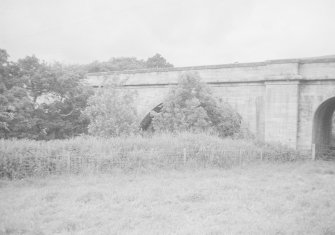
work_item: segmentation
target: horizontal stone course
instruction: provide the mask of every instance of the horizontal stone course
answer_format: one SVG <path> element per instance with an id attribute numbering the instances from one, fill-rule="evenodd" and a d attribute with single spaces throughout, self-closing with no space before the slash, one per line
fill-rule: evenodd
<path id="1" fill-rule="evenodd" d="M 90 75 L 95 76 L 100 76 L 114 74 L 132 74 L 156 72 L 182 71 L 195 70 L 204 70 L 209 69 L 213 70 L 214 69 L 229 68 L 252 67 L 256 67 L 269 65 L 274 64 L 284 64 L 297 63 L 301 64 L 312 63 L 335 63 L 335 58 L 312 58 L 310 59 L 289 59 L 273 60 L 269 60 L 260 62 L 240 63 L 221 64 L 215 65 L 188 66 L 182 67 L 155 68 L 146 69 L 128 70 L 108 72 L 104 72 L 90 73 Z"/>

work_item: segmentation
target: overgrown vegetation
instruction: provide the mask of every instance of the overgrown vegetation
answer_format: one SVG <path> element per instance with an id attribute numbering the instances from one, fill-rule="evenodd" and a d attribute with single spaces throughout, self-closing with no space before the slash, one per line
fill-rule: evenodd
<path id="1" fill-rule="evenodd" d="M 136 93 L 128 89 L 122 89 L 121 84 L 117 77 L 112 80 L 112 81 L 105 83 L 103 87 L 98 89 L 93 96 L 90 97 L 86 108 L 84 114 L 89 118 L 90 122 L 88 129 L 89 134 L 94 136 L 109 137 L 114 137 L 124 135 L 138 134 L 139 128 L 139 124 L 136 108 L 134 104 L 134 100 L 136 97 Z"/>
<path id="2" fill-rule="evenodd" d="M 27 140 L 4 140 L 0 142 L 0 177 L 15 179 L 31 176 L 38 176 L 60 174 L 110 173 L 118 170 L 127 171 L 147 171 L 163 169 L 204 168 L 229 168 L 243 165 L 258 161 L 291 161 L 301 159 L 305 157 L 292 150 L 285 148 L 274 150 L 272 148 L 261 145 L 257 145 L 251 141 L 241 140 L 223 139 L 216 136 L 205 134 L 183 133 L 174 135 L 168 134 L 157 135 L 153 138 L 140 136 L 107 138 L 91 137 L 79 137 L 68 140 L 39 141 Z"/>
<path id="3" fill-rule="evenodd" d="M 216 133 L 222 137 L 231 136 L 239 132 L 242 119 L 239 114 L 235 111 L 227 104 L 221 102 L 213 96 L 211 90 L 206 84 L 201 82 L 201 78 L 195 73 L 185 73 L 180 76 L 177 88 L 173 88 L 168 95 L 163 104 L 163 108 L 157 113 L 153 113 L 153 129 L 156 131 L 168 131 L 172 132 L 185 131 L 202 132 L 204 131 Z"/>
<path id="4" fill-rule="evenodd" d="M 242 119 L 239 114 L 235 111 L 227 104 L 221 102 L 213 96 L 209 87 L 200 81 L 200 77 L 194 73 L 183 73 L 179 78 L 178 87 L 172 87 L 161 108 L 156 113 L 153 109 L 151 113 L 152 123 L 147 126 L 145 131 L 162 132 L 169 132 L 174 133 L 187 131 L 189 132 L 200 133 L 204 132 L 217 134 L 221 137 L 233 136 L 240 132 Z M 90 134 L 104 137 L 136 134 L 139 132 L 140 124 L 136 112 L 136 107 L 134 103 L 137 94 L 130 89 L 122 88 L 124 81 L 119 80 L 117 76 L 106 83 L 89 99 L 87 108 L 84 113 L 90 118 L 89 131 Z"/>
<path id="5" fill-rule="evenodd" d="M 89 89 L 84 87 L 79 83 L 83 75 L 79 73 L 69 66 L 64 66 L 60 64 L 55 64 L 49 65 L 32 56 L 21 59 L 16 63 L 8 61 L 8 55 L 5 50 L 1 50 L 0 58 L 0 138 L 14 138 L 45 139 L 66 138 L 86 132 L 86 128 L 89 120 L 81 115 L 82 110 L 85 108 L 87 99 L 91 93 Z"/>
<path id="6" fill-rule="evenodd" d="M 92 89 L 83 86 L 81 82 L 87 72 L 96 72 L 147 68 L 168 67 L 173 66 L 165 60 L 161 55 L 157 54 L 145 61 L 127 57 L 113 58 L 106 62 L 94 62 L 90 64 L 82 65 L 66 65 L 58 63 L 48 64 L 40 60 L 35 56 L 28 56 L 15 62 L 9 60 L 9 54 L 4 50 L 0 49 L 0 138 L 24 138 L 40 140 L 61 139 L 68 138 L 82 134 L 87 134 L 88 130 L 89 118 L 83 112 L 87 105 L 87 100 L 93 93 Z"/>
<path id="7" fill-rule="evenodd" d="M 134 57 L 127 57 L 111 58 L 110 60 L 102 62 L 96 61 L 86 65 L 82 65 L 80 68 L 86 72 L 105 72 L 114 71 L 133 70 L 137 69 L 156 68 L 162 68 L 173 67 L 173 65 L 171 64 L 163 57 L 159 54 L 157 52 L 154 56 L 150 57 L 146 60 L 141 60 Z"/>
<path id="8" fill-rule="evenodd" d="M 40 61 L 34 56 L 21 59 L 16 63 L 8 61 L 8 55 L 5 50 L 0 50 L 0 140 L 0 177 L 12 179 L 53 174 L 84 174 L 88 172 L 111 172 L 117 169 L 129 171 L 168 168 L 194 167 L 198 168 L 211 167 L 227 168 L 259 160 L 282 161 L 290 161 L 302 158 L 296 151 L 277 145 L 257 145 L 253 141 L 222 138 L 241 136 L 241 117 L 228 105 L 218 101 L 197 74 L 189 73 L 182 74 L 178 85 L 171 90 L 160 111 L 153 114 L 152 128 L 156 131 L 155 135 L 141 136 L 139 130 L 139 123 L 134 102 L 136 95 L 129 89 L 120 89 L 122 82 L 116 77 L 95 92 L 82 86 L 81 81 L 83 74 L 77 67 L 54 64 L 50 65 Z M 171 66 L 160 54 L 148 59 L 148 67 Z M 53 140 L 73 137 L 87 133 L 94 136 L 85 136 L 64 140 Z M 112 59 L 116 64 L 125 62 L 121 67 L 128 63 L 123 59 Z"/>

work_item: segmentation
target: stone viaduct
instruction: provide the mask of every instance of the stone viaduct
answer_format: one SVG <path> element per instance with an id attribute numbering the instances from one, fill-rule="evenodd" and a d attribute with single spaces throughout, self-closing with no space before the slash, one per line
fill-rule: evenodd
<path id="1" fill-rule="evenodd" d="M 101 86 L 106 79 L 111 79 L 116 76 L 126 80 L 124 89 L 134 89 L 138 92 L 137 105 L 139 114 L 144 117 L 156 106 L 163 102 L 171 86 L 176 85 L 179 75 L 184 72 L 194 72 L 199 74 L 203 81 L 211 87 L 214 95 L 227 102 L 240 113 L 248 128 L 259 140 L 267 142 L 280 142 L 296 149 L 310 151 L 313 143 L 317 146 L 330 145 L 332 130 L 332 118 L 335 108 L 335 58 L 317 58 L 313 59 L 296 59 L 274 60 L 251 63 L 239 63 L 218 65 L 140 70 L 102 73 L 89 73 L 85 81 L 90 86 Z"/>

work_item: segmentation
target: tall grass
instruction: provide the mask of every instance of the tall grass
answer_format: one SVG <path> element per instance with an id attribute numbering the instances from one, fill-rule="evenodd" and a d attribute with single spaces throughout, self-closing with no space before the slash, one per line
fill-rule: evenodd
<path id="1" fill-rule="evenodd" d="M 41 176 L 51 174 L 60 174 L 69 173 L 73 174 L 99 172 L 109 172 L 118 169 L 127 171 L 137 169 L 150 169 L 192 167 L 229 167 L 258 159 L 279 160 L 293 160 L 297 158 L 298 153 L 280 146 L 276 148 L 271 145 L 265 146 L 258 145 L 249 140 L 240 140 L 224 139 L 207 134 L 200 134 L 183 133 L 179 134 L 162 134 L 149 137 L 138 136 L 111 138 L 103 138 L 84 136 L 66 140 L 39 141 L 29 140 L 0 140 L 0 177 L 13 178 L 22 178 L 28 176 Z"/>

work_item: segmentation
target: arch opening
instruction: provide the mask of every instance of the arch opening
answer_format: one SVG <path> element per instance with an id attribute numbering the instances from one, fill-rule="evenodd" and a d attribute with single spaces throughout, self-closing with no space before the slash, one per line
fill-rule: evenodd
<path id="1" fill-rule="evenodd" d="M 140 129 L 143 131 L 153 131 L 152 122 L 153 116 L 152 112 L 158 113 L 162 110 L 163 106 L 163 103 L 161 103 L 158 105 L 149 112 L 143 119 L 140 124 Z"/>
<path id="2" fill-rule="evenodd" d="M 313 127 L 313 138 L 312 143 L 315 144 L 316 152 L 316 157 L 321 157 L 325 155 L 335 155 L 335 134 L 334 121 L 335 115 L 334 117 L 335 105 L 335 96 L 325 101 L 320 105 L 316 111 L 314 116 Z"/>

